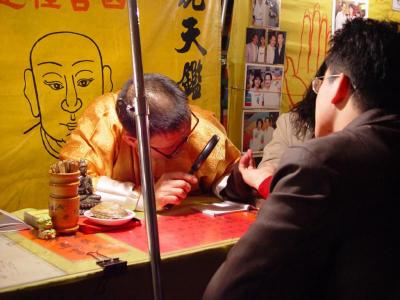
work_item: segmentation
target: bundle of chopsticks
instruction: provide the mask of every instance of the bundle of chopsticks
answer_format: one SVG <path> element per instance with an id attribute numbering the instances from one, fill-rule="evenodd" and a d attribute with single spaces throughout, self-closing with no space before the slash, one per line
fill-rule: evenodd
<path id="1" fill-rule="evenodd" d="M 68 160 L 61 160 L 55 163 L 50 166 L 50 172 L 53 173 L 73 173 L 79 171 L 79 161 L 70 159 Z"/>

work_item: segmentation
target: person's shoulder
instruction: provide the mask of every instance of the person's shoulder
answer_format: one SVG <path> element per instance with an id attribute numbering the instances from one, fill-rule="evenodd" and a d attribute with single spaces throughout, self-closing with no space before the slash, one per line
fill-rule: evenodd
<path id="1" fill-rule="evenodd" d="M 207 126 L 211 126 L 215 127 L 223 133 L 226 134 L 226 130 L 225 129 L 221 123 L 217 118 L 214 112 L 204 109 L 196 105 L 190 104 L 192 105 L 189 105 L 193 113 L 199 118 L 202 123 L 207 124 Z"/>
<path id="2" fill-rule="evenodd" d="M 291 112 L 287 112 L 285 113 L 281 113 L 278 118 L 278 120 L 289 120 L 291 114 L 292 114 Z"/>
<path id="3" fill-rule="evenodd" d="M 356 145 L 357 140 L 350 134 L 346 131 L 342 130 L 342 131 L 330 134 L 326 136 L 308 140 L 303 143 L 293 146 L 288 149 L 288 157 L 300 164 L 308 165 L 308 167 L 325 165 L 336 169 L 341 164 L 340 161 L 347 157 L 346 152 L 351 151 L 353 156 L 352 147 L 357 148 Z"/>
<path id="4" fill-rule="evenodd" d="M 117 93 L 108 93 L 100 96 L 94 99 L 87 107 L 80 118 L 79 121 L 80 127 L 83 124 L 92 124 L 89 126 L 94 127 L 104 123 L 119 124 L 119 120 L 117 115 L 115 106 L 117 98 Z"/>
<path id="5" fill-rule="evenodd" d="M 98 97 L 90 103 L 90 104 L 87 109 L 87 111 L 91 113 L 95 113 L 97 115 L 105 116 L 117 114 L 116 113 L 115 107 L 118 93 L 107 93 Z"/>
<path id="6" fill-rule="evenodd" d="M 292 113 L 290 112 L 286 112 L 288 113 L 281 113 L 278 117 L 276 123 L 277 127 L 288 127 L 291 123 L 291 119 Z"/>
<path id="7" fill-rule="evenodd" d="M 191 104 L 189 106 L 192 112 L 197 115 L 204 117 L 211 117 L 215 118 L 216 117 L 214 112 L 204 109 L 197 105 Z"/>

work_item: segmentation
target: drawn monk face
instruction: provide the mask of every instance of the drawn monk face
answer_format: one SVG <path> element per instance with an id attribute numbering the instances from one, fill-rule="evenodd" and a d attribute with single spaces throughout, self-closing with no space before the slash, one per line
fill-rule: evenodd
<path id="1" fill-rule="evenodd" d="M 77 125 L 77 119 L 93 98 L 104 93 L 104 89 L 112 89 L 111 72 L 109 66 L 103 66 L 101 54 L 96 44 L 88 37 L 80 34 L 69 32 L 60 32 L 47 35 L 38 40 L 32 48 L 30 58 L 32 68 L 25 71 L 25 95 L 31 106 L 32 114 L 40 119 L 40 124 L 46 139 L 52 139 L 56 144 L 61 146 Z"/>

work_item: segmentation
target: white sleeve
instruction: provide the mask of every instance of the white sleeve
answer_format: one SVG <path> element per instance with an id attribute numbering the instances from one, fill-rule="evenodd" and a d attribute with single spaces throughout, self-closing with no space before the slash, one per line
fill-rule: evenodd
<path id="1" fill-rule="evenodd" d="M 227 185 L 227 181 L 230 174 L 229 172 L 228 174 L 227 174 L 223 176 L 213 185 L 212 190 L 212 191 L 217 197 L 222 199 L 221 192 Z"/>
<path id="2" fill-rule="evenodd" d="M 134 184 L 130 182 L 121 182 L 110 178 L 106 176 L 100 176 L 97 183 L 96 190 L 96 194 L 101 195 L 101 201 L 113 201 L 117 202 L 121 204 L 125 207 L 130 209 L 139 210 L 143 210 L 143 203 L 140 191 L 134 190 Z"/>

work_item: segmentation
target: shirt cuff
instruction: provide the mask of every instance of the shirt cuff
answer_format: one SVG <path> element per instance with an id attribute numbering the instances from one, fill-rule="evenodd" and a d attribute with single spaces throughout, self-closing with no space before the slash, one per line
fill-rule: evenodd
<path id="1" fill-rule="evenodd" d="M 218 198 L 222 199 L 221 191 L 227 186 L 228 176 L 229 178 L 230 173 L 223 176 L 217 181 L 215 185 L 213 185 L 212 190 L 213 194 L 217 196 Z"/>
<path id="2" fill-rule="evenodd" d="M 272 176 L 269 176 L 259 185 L 258 190 L 258 192 L 265 200 L 269 194 L 269 191 L 272 179 Z"/>

